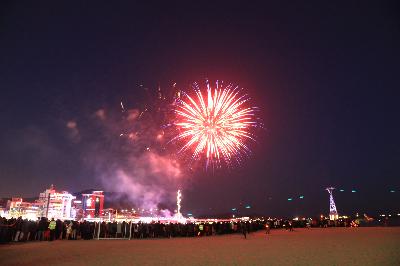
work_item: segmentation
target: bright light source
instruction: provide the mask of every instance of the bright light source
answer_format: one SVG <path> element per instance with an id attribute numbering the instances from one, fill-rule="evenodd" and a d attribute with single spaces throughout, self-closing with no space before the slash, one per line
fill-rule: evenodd
<path id="1" fill-rule="evenodd" d="M 341 189 L 338 191 L 343 192 L 344 192 L 344 189 Z"/>
<path id="2" fill-rule="evenodd" d="M 292 201 L 293 199 L 292 198 L 288 198 L 288 201 Z"/>
<path id="3" fill-rule="evenodd" d="M 354 193 L 357 191 L 353 189 L 351 192 Z"/>
<path id="4" fill-rule="evenodd" d="M 298 197 L 301 199 L 303 199 L 305 197 L 302 195 Z"/>
<path id="5" fill-rule="evenodd" d="M 236 211 L 237 209 L 236 208 L 232 208 L 232 211 Z"/>
<path id="6" fill-rule="evenodd" d="M 249 205 L 248 205 L 244 208 L 249 209 L 252 207 Z"/>

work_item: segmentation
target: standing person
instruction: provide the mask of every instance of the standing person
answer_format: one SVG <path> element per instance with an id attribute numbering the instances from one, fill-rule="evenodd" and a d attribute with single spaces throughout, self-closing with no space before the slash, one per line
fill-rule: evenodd
<path id="1" fill-rule="evenodd" d="M 44 217 L 41 217 L 38 222 L 37 229 L 37 240 L 43 241 L 44 239 L 44 233 L 46 230 L 47 224 Z"/>
<path id="2" fill-rule="evenodd" d="M 56 222 L 55 237 L 56 241 L 58 239 L 62 239 L 63 227 L 63 222 L 59 219 L 57 219 Z"/>
<path id="3" fill-rule="evenodd" d="M 35 236 L 37 229 L 37 222 L 35 221 L 31 221 L 29 227 L 29 240 L 35 240 Z"/>
<path id="4" fill-rule="evenodd" d="M 134 224 L 134 235 L 133 233 L 134 237 L 135 238 L 139 238 L 139 225 L 138 224 Z"/>
<path id="5" fill-rule="evenodd" d="M 200 224 L 199 227 L 199 231 L 198 235 L 202 236 L 203 234 L 204 225 L 202 224 Z"/>
<path id="6" fill-rule="evenodd" d="M 247 239 L 247 232 L 246 223 L 244 222 L 243 221 L 241 225 L 242 229 L 241 227 L 242 231 L 242 235 L 243 234 L 245 239 Z"/>
<path id="7" fill-rule="evenodd" d="M 71 222 L 67 225 L 66 234 L 66 240 L 70 240 L 71 239 L 72 231 L 73 230 L 72 227 L 72 221 L 69 221 Z"/>
<path id="8" fill-rule="evenodd" d="M 289 231 L 293 231 L 293 225 L 291 221 L 289 221 Z"/>
<path id="9" fill-rule="evenodd" d="M 116 237 L 121 237 L 122 235 L 122 224 L 118 222 L 116 226 L 116 232 L 115 237 L 118 238 Z"/>
<path id="10" fill-rule="evenodd" d="M 22 230 L 22 238 L 20 238 L 20 241 L 28 241 L 30 237 L 30 229 L 29 231 L 30 227 L 31 221 L 30 221 L 26 219 L 24 221 L 23 219 Z"/>
<path id="11" fill-rule="evenodd" d="M 306 225 L 307 229 L 310 229 L 311 228 L 311 224 L 310 221 L 307 221 Z M 345 228 L 346 226 L 346 220 L 345 222 Z"/>
<path id="12" fill-rule="evenodd" d="M 24 222 L 22 219 L 22 217 L 18 217 L 18 218 L 15 223 L 15 229 L 16 233 L 15 234 L 14 241 L 16 242 L 20 241 L 23 237 L 24 233 L 23 233 L 22 229 Z"/>
<path id="13" fill-rule="evenodd" d="M 50 222 L 48 227 L 50 231 L 50 239 L 48 240 L 53 241 L 55 237 L 56 222 L 53 217 Z"/>
<path id="14" fill-rule="evenodd" d="M 66 239 L 67 228 L 68 228 L 69 223 L 66 222 L 68 221 L 63 221 L 62 225 L 63 225 L 62 229 L 63 228 L 61 235 L 61 239 Z"/>
<path id="15" fill-rule="evenodd" d="M 72 222 L 72 227 L 71 238 L 72 240 L 76 240 L 77 238 L 77 226 L 78 228 L 77 222 L 73 221 Z"/>
<path id="16" fill-rule="evenodd" d="M 267 236 L 269 233 L 270 235 L 270 227 L 268 221 L 265 226 Z"/>

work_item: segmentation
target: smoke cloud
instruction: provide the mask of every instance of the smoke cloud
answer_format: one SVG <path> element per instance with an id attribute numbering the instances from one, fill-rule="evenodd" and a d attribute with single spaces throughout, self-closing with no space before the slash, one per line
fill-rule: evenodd
<path id="1" fill-rule="evenodd" d="M 77 122 L 73 120 L 71 120 L 66 123 L 66 126 L 68 130 L 68 134 L 70 139 L 75 143 L 80 141 L 80 135 L 79 130 L 77 124 Z"/>
<path id="2" fill-rule="evenodd" d="M 128 159 L 128 166 L 122 167 L 119 165 L 108 174 L 101 177 L 104 185 L 113 191 L 123 193 L 138 207 L 146 209 L 154 209 L 163 206 L 173 207 L 175 203 L 176 192 L 179 187 L 182 175 L 178 164 L 174 161 L 152 152 L 145 152 L 137 157 L 134 156 Z"/>
<path id="3" fill-rule="evenodd" d="M 96 111 L 95 114 L 96 117 L 101 120 L 105 120 L 106 118 L 106 114 L 104 109 L 100 109 Z"/>
<path id="4" fill-rule="evenodd" d="M 119 197 L 128 198 L 132 206 L 143 209 L 158 209 L 158 213 L 168 217 L 176 207 L 176 191 L 183 188 L 183 175 L 180 164 L 175 160 L 173 150 L 166 143 L 169 139 L 164 137 L 164 132 L 162 128 L 162 119 L 158 119 L 159 113 L 153 109 L 147 107 L 143 110 L 135 109 L 125 109 L 121 112 L 115 109 L 101 108 L 94 112 L 89 123 L 90 131 L 86 132 L 81 131 L 82 135 L 86 134 L 85 140 L 85 152 L 83 156 L 84 164 L 94 171 L 95 176 L 101 183 L 106 192 L 117 192 L 113 201 L 117 201 Z M 72 130 L 77 129 L 75 120 L 75 124 L 69 124 L 68 128 Z"/>

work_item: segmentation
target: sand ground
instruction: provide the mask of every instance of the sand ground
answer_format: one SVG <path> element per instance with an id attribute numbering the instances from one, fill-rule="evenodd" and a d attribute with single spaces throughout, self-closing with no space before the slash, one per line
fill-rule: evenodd
<path id="1" fill-rule="evenodd" d="M 0 265 L 400 265 L 400 227 L 385 228 L 378 227 L 374 228 L 353 228 L 297 229 L 293 232 L 282 230 L 273 230 L 267 237 L 264 232 L 251 233 L 246 240 L 240 235 L 231 235 L 195 238 L 155 239 L 133 240 L 90 240 L 19 243 L 0 246 Z"/>

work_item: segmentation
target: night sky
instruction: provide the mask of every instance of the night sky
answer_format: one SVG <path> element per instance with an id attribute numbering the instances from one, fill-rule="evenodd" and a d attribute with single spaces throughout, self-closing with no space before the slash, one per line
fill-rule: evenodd
<path id="1" fill-rule="evenodd" d="M 118 4 L 108 1 L 101 5 L 100 1 L 73 3 L 69 1 L 3 1 L 0 8 L 0 197 L 22 196 L 35 197 L 52 183 L 59 189 L 75 192 L 91 188 L 113 191 L 99 177 L 99 170 L 107 174 L 108 162 L 112 159 L 113 169 L 122 155 L 140 149 L 133 144 L 121 146 L 110 140 L 118 139 L 117 126 L 109 122 L 107 131 L 93 120 L 107 114 L 107 121 L 117 120 L 122 99 L 130 108 L 140 108 L 144 101 L 142 84 L 154 91 L 158 86 L 167 88 L 176 82 L 178 87 L 186 90 L 193 81 L 218 80 L 229 81 L 244 88 L 260 111 L 265 127 L 258 135 L 251 157 L 233 169 L 222 169 L 212 172 L 201 169 L 185 174 L 183 211 L 196 214 L 229 212 L 236 207 L 243 214 L 251 212 L 269 215 L 317 215 L 329 212 L 329 197 L 324 187 L 335 186 L 334 194 L 339 213 L 377 213 L 400 212 L 400 122 L 399 118 L 400 60 L 400 6 L 382 1 L 374 3 L 304 3 L 251 5 L 246 3 L 217 5 L 195 4 L 177 5 L 170 3 L 159 5 Z M 146 182 L 162 182 L 162 178 L 149 175 Z M 250 204 L 252 209 L 243 209 Z"/>

